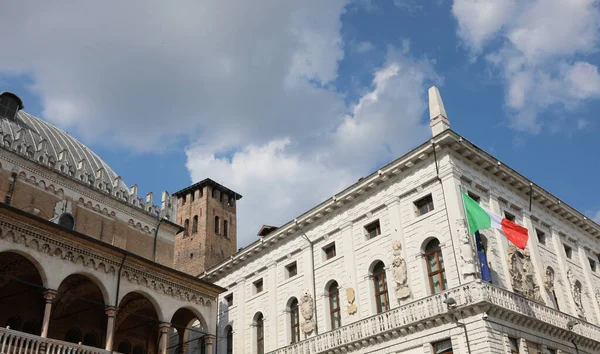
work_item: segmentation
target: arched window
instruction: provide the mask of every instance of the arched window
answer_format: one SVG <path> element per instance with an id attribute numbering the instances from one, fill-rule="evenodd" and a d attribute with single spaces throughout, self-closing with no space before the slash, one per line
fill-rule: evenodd
<path id="1" fill-rule="evenodd" d="M 70 230 L 74 230 L 75 226 L 75 222 L 74 217 L 70 214 L 68 213 L 64 213 L 60 216 L 59 221 L 59 225 Z"/>
<path id="2" fill-rule="evenodd" d="M 82 337 L 81 332 L 78 328 L 73 328 L 68 330 L 65 336 L 65 341 L 67 342 L 74 343 L 78 343 L 82 341 Z"/>
<path id="3" fill-rule="evenodd" d="M 233 352 L 233 331 L 231 326 L 228 326 L 226 330 L 226 354 L 232 354 Z"/>
<path id="4" fill-rule="evenodd" d="M 443 257 L 439 242 L 437 239 L 433 239 L 426 244 L 424 256 L 426 261 L 431 293 L 434 294 L 443 291 L 447 288 L 447 282 L 445 273 L 445 269 Z"/>
<path id="5" fill-rule="evenodd" d="M 264 319 L 262 313 L 258 313 L 255 317 L 256 339 L 256 353 L 259 354 L 264 354 Z"/>
<path id="6" fill-rule="evenodd" d="M 131 352 L 131 343 L 128 341 L 123 341 L 119 343 L 117 351 L 120 353 L 125 354 L 130 354 Z"/>
<path id="7" fill-rule="evenodd" d="M 290 322 L 291 338 L 291 343 L 294 343 L 300 340 L 300 329 L 299 310 L 298 301 L 296 298 L 292 298 L 289 304 Z"/>
<path id="8" fill-rule="evenodd" d="M 198 217 L 196 214 L 193 218 L 192 225 L 192 233 L 194 234 L 198 232 Z"/>
<path id="9" fill-rule="evenodd" d="M 215 216 L 215 220 L 214 231 L 216 234 L 219 234 L 220 230 L 220 220 L 219 216 Z"/>
<path id="10" fill-rule="evenodd" d="M 189 219 L 185 219 L 184 224 L 184 236 L 188 236 L 189 234 Z"/>
<path id="11" fill-rule="evenodd" d="M 330 315 L 331 329 L 335 329 L 341 326 L 341 315 L 339 297 L 339 290 L 337 282 L 333 281 L 327 290 L 328 292 L 329 303 Z"/>
<path id="12" fill-rule="evenodd" d="M 383 262 L 379 261 L 374 267 L 372 272 L 372 276 L 374 288 L 374 293 L 376 304 L 376 309 L 377 313 L 380 313 L 389 310 L 389 303 L 388 298 L 386 276 L 385 271 L 385 267 Z"/>

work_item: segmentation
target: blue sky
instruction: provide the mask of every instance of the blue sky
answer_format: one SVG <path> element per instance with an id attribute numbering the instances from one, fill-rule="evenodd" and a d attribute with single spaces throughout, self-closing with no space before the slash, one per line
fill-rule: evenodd
<path id="1" fill-rule="evenodd" d="M 129 184 L 138 183 L 141 195 L 151 190 L 158 199 L 162 190 L 175 191 L 208 176 L 245 195 L 239 206 L 239 247 L 253 241 L 261 224 L 282 224 L 428 138 L 426 91 L 433 84 L 438 85 L 453 129 L 590 217 L 600 219 L 600 208 L 596 138 L 600 132 L 597 115 L 600 105 L 599 44 L 600 13 L 597 1 L 487 0 L 390 1 L 346 0 L 290 2 L 262 1 L 245 6 L 235 1 L 182 2 L 178 8 L 144 2 L 121 4 L 117 12 L 108 3 L 48 6 L 26 1 L 7 5 L 13 8 L 0 14 L 0 21 L 20 28 L 5 46 L 15 50 L 0 57 L 0 89 L 17 93 L 23 100 L 27 111 L 45 119 L 73 134 L 99 154 Z"/>

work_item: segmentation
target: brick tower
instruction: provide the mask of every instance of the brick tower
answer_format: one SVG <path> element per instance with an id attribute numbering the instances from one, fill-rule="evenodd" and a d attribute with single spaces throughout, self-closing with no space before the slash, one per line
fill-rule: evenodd
<path id="1" fill-rule="evenodd" d="M 204 180 L 181 190 L 173 194 L 177 199 L 177 210 L 176 223 L 184 227 L 184 231 L 176 235 L 174 255 L 174 268 L 190 274 L 196 276 L 234 254 L 236 250 L 237 235 L 236 230 L 236 203 L 242 196 L 210 179 Z"/>

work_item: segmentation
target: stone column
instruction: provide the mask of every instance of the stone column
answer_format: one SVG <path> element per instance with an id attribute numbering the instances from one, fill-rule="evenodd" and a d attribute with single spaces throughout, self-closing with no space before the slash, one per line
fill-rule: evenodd
<path id="1" fill-rule="evenodd" d="M 47 338 L 48 331 L 51 312 L 52 307 L 52 303 L 56 296 L 57 291 L 52 289 L 46 289 L 43 294 L 45 301 L 45 307 L 42 327 L 41 336 L 43 338 Z"/>
<path id="2" fill-rule="evenodd" d="M 204 340 L 206 348 L 206 354 L 214 354 L 214 342 L 216 338 L 216 336 L 211 334 L 208 334 L 204 336 Z"/>
<path id="3" fill-rule="evenodd" d="M 163 322 L 159 323 L 159 332 L 160 336 L 159 337 L 160 349 L 159 354 L 167 354 L 167 350 L 169 339 L 169 335 L 168 335 L 170 327 L 171 327 L 171 323 L 166 322 Z"/>
<path id="4" fill-rule="evenodd" d="M 105 350 L 110 351 L 113 349 L 114 323 L 115 317 L 117 313 L 117 308 L 113 306 L 110 306 L 106 307 L 105 312 L 107 316 L 107 324 L 106 337 Z"/>

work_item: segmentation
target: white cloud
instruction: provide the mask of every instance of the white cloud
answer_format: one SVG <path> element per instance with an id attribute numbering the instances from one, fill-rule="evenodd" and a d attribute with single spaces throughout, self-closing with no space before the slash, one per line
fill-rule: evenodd
<path id="1" fill-rule="evenodd" d="M 256 233 L 262 224 L 279 225 L 290 220 L 363 176 L 424 140 L 428 134 L 428 124 L 422 120 L 426 107 L 424 97 L 427 85 L 433 80 L 440 81 L 429 62 L 410 59 L 405 53 L 390 49 L 385 65 L 375 72 L 372 89 L 361 97 L 335 129 L 313 136 L 298 135 L 273 140 L 260 145 L 247 145 L 230 158 L 218 157 L 201 146 L 192 146 L 187 151 L 188 160 L 187 166 L 194 181 L 203 178 L 208 170 L 219 181 L 245 195 L 238 205 L 238 244 L 245 245 L 256 239 Z"/>
<path id="2" fill-rule="evenodd" d="M 453 13 L 458 21 L 458 34 L 474 55 L 484 54 L 485 60 L 498 70 L 506 83 L 506 101 L 511 127 L 517 130 L 536 133 L 542 129 L 545 123 L 539 117 L 550 107 L 556 104 L 565 109 L 569 110 L 588 100 L 600 97 L 600 78 L 597 67 L 585 60 L 586 56 L 599 50 L 600 11 L 597 0 L 575 0 L 571 1 L 553 0 L 510 1 L 482 0 L 454 0 Z"/>
<path id="3" fill-rule="evenodd" d="M 359 53 L 365 53 L 375 49 L 375 47 L 371 42 L 367 41 L 362 41 L 360 42 L 355 44 L 353 50 Z"/>

